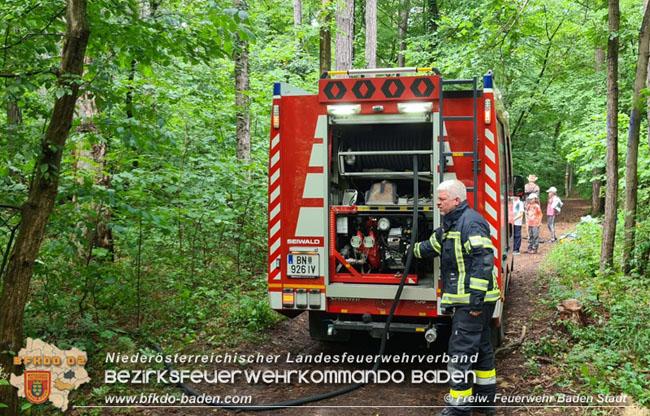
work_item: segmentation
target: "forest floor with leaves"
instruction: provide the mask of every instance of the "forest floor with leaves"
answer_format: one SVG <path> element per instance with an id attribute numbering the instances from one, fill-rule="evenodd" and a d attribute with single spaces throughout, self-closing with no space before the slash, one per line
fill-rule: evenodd
<path id="1" fill-rule="evenodd" d="M 540 264 L 555 244 L 548 243 L 540 244 L 539 254 L 525 254 L 527 239 L 522 241 L 522 254 L 515 256 L 515 269 L 507 295 L 505 314 L 507 337 L 495 356 L 498 381 L 497 392 L 504 396 L 523 396 L 528 397 L 563 394 L 567 396 L 590 395 L 581 387 L 581 382 L 573 377 L 573 383 L 560 385 L 562 366 L 547 357 L 539 350 L 541 342 L 566 342 L 565 334 L 553 307 L 542 303 L 549 289 L 548 281 L 540 273 Z M 390 371 L 401 370 L 407 375 L 403 383 L 370 384 L 346 394 L 302 406 L 271 411 L 243 412 L 238 414 L 273 415 L 337 415 L 428 415 L 436 413 L 444 403 L 444 396 L 448 390 L 447 384 L 413 384 L 408 380 L 412 370 L 445 370 L 445 364 L 421 365 L 392 364 L 381 367 Z M 252 341 L 227 351 L 231 353 L 277 355 L 281 357 L 277 364 L 251 364 L 239 369 L 260 370 L 368 370 L 372 366 L 367 364 L 336 365 L 328 364 L 299 364 L 286 362 L 287 353 L 293 356 L 301 354 L 315 356 L 321 353 L 331 355 L 347 353 L 354 355 L 377 354 L 380 341 L 371 339 L 363 334 L 356 334 L 349 343 L 324 343 L 311 340 L 309 335 L 307 313 L 296 318 L 283 321 L 265 333 L 260 341 Z M 251 395 L 254 405 L 276 403 L 329 392 L 346 386 L 333 384 L 267 383 L 247 383 L 243 380 L 239 383 L 190 385 L 196 390 L 207 395 Z M 628 416 L 648 414 L 643 410 L 630 408 L 605 408 L 555 407 L 536 404 L 518 406 L 498 403 L 498 415 L 552 415 L 615 414 Z M 395 336 L 388 342 L 387 353 L 396 355 L 409 354 L 443 354 L 445 346 L 436 344 L 428 348 L 422 337 Z M 568 233 L 574 227 L 589 208 L 588 201 L 568 198 L 556 224 L 558 236 Z M 235 415 L 233 411 L 211 408 L 159 408 L 143 410 L 146 415 L 212 414 Z M 545 242 L 550 238 L 545 220 L 540 235 Z"/>

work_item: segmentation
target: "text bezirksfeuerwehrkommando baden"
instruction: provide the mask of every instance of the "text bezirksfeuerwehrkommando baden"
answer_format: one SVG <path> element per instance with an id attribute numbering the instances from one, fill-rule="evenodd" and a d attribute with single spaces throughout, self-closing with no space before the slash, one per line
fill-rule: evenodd
<path id="1" fill-rule="evenodd" d="M 234 383 L 242 379 L 249 383 L 400 383 L 408 380 L 413 383 L 446 383 L 453 379 L 469 381 L 476 376 L 471 372 L 467 374 L 457 371 L 414 369 L 406 373 L 401 370 L 364 370 L 338 369 L 286 369 L 278 368 L 269 370 L 235 369 L 197 370 L 125 369 L 104 371 L 104 382 L 109 384 L 118 383 L 140 384 L 153 383 L 179 383 L 183 382 L 202 383 Z M 386 364 L 415 364 L 456 363 L 460 360 L 475 363 L 478 356 L 453 357 L 446 354 L 402 354 L 394 355 L 352 354 L 345 352 L 338 354 L 320 354 L 268 354 L 256 353 L 250 354 L 234 353 L 193 355 L 179 354 L 135 354 L 107 353 L 106 363 L 121 365 L 158 364 L 232 364 L 236 365 L 261 364 L 372 364 L 379 362 Z"/>

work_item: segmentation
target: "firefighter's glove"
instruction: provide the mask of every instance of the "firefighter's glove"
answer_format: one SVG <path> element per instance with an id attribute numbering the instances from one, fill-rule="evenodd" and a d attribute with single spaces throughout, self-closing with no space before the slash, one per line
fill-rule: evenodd
<path id="1" fill-rule="evenodd" d="M 478 297 L 471 296 L 470 312 L 482 312 L 483 310 L 483 303 L 484 305 L 483 299 L 482 299 Z"/>

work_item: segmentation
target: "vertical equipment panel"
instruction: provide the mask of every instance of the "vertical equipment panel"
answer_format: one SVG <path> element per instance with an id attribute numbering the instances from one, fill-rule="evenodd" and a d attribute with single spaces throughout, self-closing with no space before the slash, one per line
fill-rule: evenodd
<path id="1" fill-rule="evenodd" d="M 281 137 L 271 134 L 269 165 L 269 285 L 271 307 L 275 309 L 283 309 L 281 292 L 288 289 L 302 291 L 316 289 L 323 292 L 322 297 L 321 308 L 324 308 L 324 277 L 327 272 L 327 218 L 326 214 L 327 200 L 327 168 L 328 155 L 326 143 L 327 127 L 327 119 L 325 107 L 319 104 L 316 95 L 298 95 L 296 96 L 284 96 L 278 100 L 280 107 L 280 126 Z M 319 258 L 318 276 L 300 277 L 291 277 L 287 275 L 289 262 L 294 261 L 300 253 L 312 255 L 316 254 Z"/>

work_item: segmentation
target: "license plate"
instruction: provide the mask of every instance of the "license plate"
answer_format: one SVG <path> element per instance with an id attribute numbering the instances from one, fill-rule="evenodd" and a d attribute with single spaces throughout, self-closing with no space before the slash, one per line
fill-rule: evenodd
<path id="1" fill-rule="evenodd" d="M 289 254 L 287 258 L 287 275 L 291 276 L 314 277 L 319 277 L 319 256 L 316 254 Z"/>

